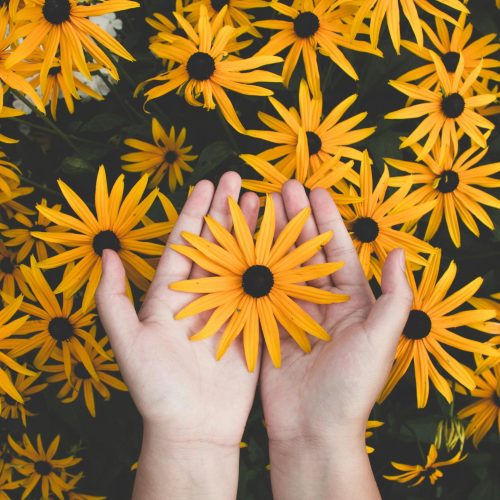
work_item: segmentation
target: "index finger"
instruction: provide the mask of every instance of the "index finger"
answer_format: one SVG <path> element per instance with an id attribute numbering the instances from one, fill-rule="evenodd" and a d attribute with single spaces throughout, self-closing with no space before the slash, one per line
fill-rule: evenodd
<path id="1" fill-rule="evenodd" d="M 371 290 L 362 268 L 355 248 L 350 235 L 343 221 L 342 217 L 331 196 L 328 191 L 322 188 L 314 188 L 310 194 L 310 202 L 315 220 L 320 233 L 332 230 L 333 236 L 324 248 L 328 262 L 343 261 L 345 265 L 331 276 L 335 285 L 339 287 L 346 286 L 360 286 L 364 288 L 371 294 Z"/>

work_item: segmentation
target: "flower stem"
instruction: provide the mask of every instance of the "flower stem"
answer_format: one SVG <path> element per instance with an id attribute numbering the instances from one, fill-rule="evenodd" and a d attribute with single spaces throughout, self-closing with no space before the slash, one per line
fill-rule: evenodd
<path id="1" fill-rule="evenodd" d="M 50 188 L 31 179 L 22 175 L 19 176 L 23 182 L 49 194 L 58 198 L 64 199 L 64 197 L 58 192 Z"/>
<path id="2" fill-rule="evenodd" d="M 68 136 L 43 113 L 23 95 L 15 89 L 10 90 L 35 113 L 50 129 L 72 148 L 75 152 L 81 156 L 83 156 L 78 148 Z"/>

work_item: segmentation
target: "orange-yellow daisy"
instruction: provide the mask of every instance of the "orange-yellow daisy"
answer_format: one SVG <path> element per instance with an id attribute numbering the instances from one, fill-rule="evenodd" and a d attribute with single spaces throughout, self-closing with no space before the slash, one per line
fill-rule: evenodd
<path id="1" fill-rule="evenodd" d="M 60 443 L 60 436 L 57 435 L 45 451 L 41 437 L 38 433 L 36 441 L 37 448 L 35 448 L 26 434 L 22 435 L 22 444 L 17 443 L 10 435 L 6 436 L 11 447 L 22 458 L 14 457 L 12 462 L 18 472 L 25 477 L 21 485 L 24 490 L 21 499 L 27 498 L 37 485 L 40 485 L 41 494 L 43 499 L 48 499 L 51 492 L 61 500 L 64 500 L 64 493 L 68 491 L 71 487 L 66 481 L 62 479 L 61 474 L 66 468 L 71 467 L 79 463 L 82 459 L 72 456 L 58 459 L 54 458 Z"/>
<path id="2" fill-rule="evenodd" d="M 82 362 L 76 358 L 71 358 L 71 374 L 69 379 L 66 377 L 62 353 L 59 348 L 52 358 L 61 363 L 57 364 L 47 364 L 41 367 L 41 371 L 54 374 L 46 378 L 47 382 L 54 383 L 65 382 L 56 395 L 64 403 L 72 403 L 83 392 L 86 407 L 92 417 L 96 417 L 94 390 L 105 400 L 109 400 L 111 396 L 108 386 L 121 391 L 128 391 L 127 385 L 122 381 L 108 372 L 118 372 L 119 368 L 116 362 L 112 361 L 114 356 L 111 350 L 107 345 L 109 340 L 106 335 L 97 342 L 96 335 L 96 328 L 92 327 L 90 333 L 93 343 L 85 342 L 84 348 L 88 354 L 97 377 L 93 377 Z M 96 342 L 99 346 L 101 351 L 105 351 L 108 357 L 104 357 L 93 347 Z"/>
<path id="3" fill-rule="evenodd" d="M 371 47 L 369 43 L 351 38 L 349 32 L 349 25 L 357 8 L 354 2 L 347 2 L 340 0 L 307 0 L 301 3 L 295 2 L 290 6 L 280 2 L 270 2 L 269 6 L 290 20 L 280 20 L 276 19 L 256 21 L 253 26 L 275 30 L 279 30 L 257 53 L 257 55 L 273 55 L 288 49 L 282 72 L 283 81 L 286 87 L 301 55 L 304 65 L 307 82 L 314 96 L 319 98 L 320 92 L 320 77 L 317 59 L 317 51 L 331 59 L 336 65 L 353 79 L 358 80 L 358 76 L 356 71 L 339 47 L 380 55 L 380 51 Z"/>
<path id="4" fill-rule="evenodd" d="M 482 67 L 478 78 L 498 80 L 500 76 L 494 69 L 500 67 L 500 60 L 489 57 L 500 49 L 500 44 L 492 43 L 498 37 L 495 32 L 472 41 L 473 29 L 472 23 L 466 24 L 466 13 L 461 13 L 451 34 L 446 23 L 443 19 L 435 17 L 435 30 L 429 24 L 422 20 L 421 25 L 433 47 L 429 49 L 409 41 L 402 40 L 401 44 L 409 51 L 426 61 L 425 65 L 411 70 L 400 76 L 397 80 L 403 82 L 413 82 L 418 81 L 419 88 L 434 89 L 439 86 L 439 78 L 430 51 L 434 50 L 440 57 L 447 71 L 451 74 L 455 72 L 461 55 L 463 56 L 464 64 L 462 79 L 466 78 L 478 65 L 482 61 Z M 473 83 L 472 88 L 477 93 L 488 93 L 487 86 L 478 79 Z"/>
<path id="5" fill-rule="evenodd" d="M 423 47 L 423 40 L 422 21 L 419 16 L 417 6 L 429 14 L 446 20 L 457 25 L 457 21 L 450 15 L 439 9 L 428 0 L 362 0 L 356 13 L 354 20 L 351 25 L 351 35 L 354 36 L 361 30 L 363 20 L 367 17 L 370 17 L 370 25 L 369 29 L 371 42 L 374 47 L 378 46 L 382 23 L 385 18 L 393 46 L 398 54 L 400 53 L 400 3 L 403 14 L 408 21 L 416 39 L 418 45 Z M 463 3 L 459 0 L 436 0 L 446 6 L 461 12 L 469 13 L 469 11 Z"/>
<path id="6" fill-rule="evenodd" d="M 10 228 L 2 231 L 2 235 L 6 238 L 5 243 L 5 247 L 20 247 L 17 252 L 16 260 L 18 263 L 23 261 L 31 254 L 34 247 L 37 260 L 41 260 L 48 257 L 47 247 L 54 251 L 57 255 L 65 250 L 61 245 L 49 242 L 47 243 L 39 239 L 32 236 L 31 231 L 65 231 L 68 229 L 57 225 L 51 225 L 50 221 L 39 212 L 34 222 L 26 215 L 18 212 L 14 215 L 13 219 L 25 228 Z M 51 208 L 60 212 L 61 205 L 57 204 Z M 43 206 L 47 206 L 47 201 L 43 197 L 40 203 Z"/>
<path id="7" fill-rule="evenodd" d="M 210 216 L 204 218 L 217 243 L 212 243 L 199 236 L 186 232 L 181 233 L 184 239 L 193 246 L 171 245 L 173 249 L 186 256 L 214 275 L 209 277 L 179 281 L 171 284 L 170 288 L 174 290 L 204 294 L 176 313 L 175 318 L 179 320 L 188 316 L 215 309 L 203 327 L 189 339 L 194 340 L 204 339 L 214 334 L 228 321 L 221 338 L 216 355 L 218 360 L 243 329 L 243 342 L 246 360 L 249 372 L 255 369 L 259 348 L 259 324 L 273 364 L 279 368 L 281 361 L 278 321 L 305 352 L 311 349 L 306 333 L 324 340 L 331 340 L 330 334 L 291 298 L 326 304 L 346 301 L 349 297 L 299 283 L 333 273 L 342 266 L 341 261 L 298 267 L 319 251 L 332 238 L 332 231 L 325 232 L 289 251 L 297 239 L 310 213 L 309 207 L 303 210 L 289 222 L 275 240 L 275 212 L 272 197 L 268 195 L 261 226 L 255 242 L 240 208 L 232 198 L 227 197 L 234 227 L 234 236 Z"/>
<path id="8" fill-rule="evenodd" d="M 184 186 L 183 171 L 192 172 L 193 168 L 187 163 L 196 159 L 197 155 L 188 154 L 193 146 L 184 146 L 187 131 L 183 127 L 178 135 L 172 125 L 168 135 L 157 119 L 152 118 L 152 134 L 155 145 L 135 138 L 126 138 L 123 143 L 138 150 L 138 151 L 122 155 L 120 159 L 130 163 L 122 166 L 125 171 L 132 172 L 144 172 L 150 176 L 148 187 L 157 187 L 167 172 L 168 174 L 168 183 L 170 191 L 175 191 L 177 184 Z"/>
<path id="9" fill-rule="evenodd" d="M 459 418 L 464 419 L 472 417 L 465 430 L 466 436 L 468 438 L 472 437 L 472 442 L 476 448 L 492 427 L 497 423 L 497 429 L 500 436 L 500 364 L 497 364 L 490 369 L 482 370 L 480 374 L 473 376 L 477 384 L 476 388 L 472 389 L 470 395 L 477 400 L 465 407 L 458 412 Z M 476 365 L 479 366 L 482 361 L 481 356 L 476 356 Z"/>
<path id="10" fill-rule="evenodd" d="M 322 120 L 323 106 L 321 94 L 315 98 L 311 96 L 306 81 L 302 79 L 299 90 L 299 109 L 292 107 L 288 109 L 273 97 L 268 98 L 280 116 L 280 119 L 259 110 L 258 115 L 263 123 L 272 130 L 248 130 L 247 134 L 278 145 L 259 154 L 265 160 L 271 161 L 280 159 L 275 166 L 289 179 L 295 171 L 295 176 L 299 182 L 304 183 L 306 178 L 318 170 L 322 164 L 340 151 L 346 158 L 358 160 L 362 159 L 362 152 L 350 146 L 365 139 L 373 133 L 376 127 L 354 129 L 368 114 L 363 112 L 341 121 L 342 117 L 357 98 L 356 94 L 351 95 L 336 106 Z M 359 184 L 357 173 L 353 170 L 347 173 L 347 179 L 351 182 Z"/>
<path id="11" fill-rule="evenodd" d="M 410 216 L 414 219 L 422 216 L 433 208 L 435 201 L 423 203 L 417 207 L 407 208 L 403 210 L 399 209 L 400 204 L 410 190 L 412 180 L 409 180 L 394 193 L 386 198 L 386 192 L 389 185 L 389 175 L 386 167 L 376 187 L 373 187 L 371 160 L 366 149 L 360 170 L 360 187 L 359 192 L 351 186 L 350 191 L 351 195 L 358 196 L 358 200 L 349 204 L 339 205 L 339 209 L 350 232 L 362 266 L 366 276 L 370 278 L 374 275 L 379 278 L 378 266 L 372 257 L 376 256 L 379 262 L 384 262 L 389 252 L 396 248 L 404 248 L 408 261 L 420 265 L 426 265 L 426 260 L 418 253 L 431 253 L 435 250 L 429 243 L 422 241 L 411 234 L 394 228 L 394 226 L 402 225 Z"/>
<path id="12" fill-rule="evenodd" d="M 26 284 L 24 277 L 21 272 L 17 259 L 16 252 L 8 250 L 4 243 L 0 241 L 0 283 L 2 292 L 11 296 L 17 295 L 16 290 L 19 290 L 23 295 L 32 299 L 34 298 Z"/>
<path id="13" fill-rule="evenodd" d="M 398 90 L 408 96 L 423 102 L 386 114 L 385 119 L 411 119 L 426 116 L 412 133 L 401 143 L 400 148 L 411 146 L 427 135 L 427 139 L 420 153 L 418 160 L 430 151 L 437 138 L 441 138 L 443 160 L 445 152 L 451 149 L 453 153 L 458 153 L 458 142 L 459 138 L 457 128 L 468 136 L 482 148 L 486 147 L 486 137 L 479 129 L 485 129 L 490 130 L 494 128 L 494 124 L 475 111 L 475 108 L 484 106 L 496 100 L 496 95 L 491 93 L 471 96 L 466 96 L 481 72 L 482 66 L 482 61 L 472 70 L 463 82 L 462 77 L 464 66 L 464 59 L 461 54 L 456 70 L 451 76 L 447 71 L 443 62 L 432 50 L 430 53 L 439 78 L 439 88 L 435 90 L 426 89 L 410 83 L 392 81 L 388 82 Z"/>
<path id="14" fill-rule="evenodd" d="M 24 38 L 5 60 L 5 67 L 10 68 L 28 57 L 42 44 L 45 48 L 45 56 L 40 71 L 40 84 L 43 92 L 46 87 L 49 72 L 59 49 L 62 75 L 67 86 L 72 93 L 76 93 L 73 69 L 74 67 L 90 80 L 91 78 L 89 64 L 86 58 L 87 54 L 110 73 L 116 81 L 120 78 L 113 62 L 98 45 L 96 41 L 113 53 L 130 61 L 134 60 L 133 56 L 113 37 L 88 18 L 141 6 L 138 2 L 126 0 L 104 0 L 94 5 L 84 5 L 75 0 L 31 0 L 16 14 L 16 24 L 11 36 L 15 39 Z"/>
<path id="15" fill-rule="evenodd" d="M 97 378 L 90 357 L 81 342 L 86 341 L 90 343 L 103 355 L 107 356 L 86 329 L 93 324 L 95 315 L 82 308 L 78 309 L 74 306 L 73 297 L 63 293 L 61 304 L 52 290 L 41 270 L 37 267 L 37 263 L 32 255 L 31 260 L 31 267 L 21 264 L 21 271 L 34 296 L 33 304 L 25 300 L 19 309 L 32 317 L 17 332 L 25 337 L 18 340 L 17 345 L 9 354 L 17 357 L 35 350 L 37 351 L 33 364 L 38 370 L 54 352 L 57 347 L 62 349 L 66 376 L 69 380 L 71 365 L 71 354 L 82 362 L 92 375 Z M 4 294 L 3 297 L 5 301 L 10 302 L 11 298 Z M 67 272 L 72 272 L 70 267 Z"/>
<path id="16" fill-rule="evenodd" d="M 449 383 L 439 372 L 431 359 L 430 354 L 451 377 L 470 390 L 474 389 L 476 382 L 467 369 L 443 348 L 441 344 L 466 352 L 497 356 L 499 355 L 491 345 L 453 333 L 454 328 L 465 326 L 472 327 L 476 322 L 489 320 L 496 315 L 493 310 L 469 310 L 452 313 L 473 296 L 482 284 L 483 279 L 479 277 L 448 296 L 447 295 L 457 273 L 457 266 L 453 261 L 438 280 L 442 252 L 437 251 L 430 256 L 428 265 L 424 268 L 418 288 L 412 271 L 407 272 L 414 298 L 413 306 L 397 347 L 394 364 L 389 375 L 386 385 L 379 398 L 380 403 L 387 397 L 408 369 L 413 360 L 416 386 L 417 404 L 419 408 L 425 407 L 428 401 L 430 381 L 450 404 L 453 398 Z"/>
<path id="17" fill-rule="evenodd" d="M 76 265 L 64 277 L 54 293 L 64 292 L 71 296 L 86 284 L 82 305 L 83 309 L 87 309 L 92 304 L 102 271 L 101 256 L 104 248 L 111 248 L 119 253 L 124 263 L 128 276 L 137 287 L 145 291 L 154 274 L 154 270 L 142 256 L 160 256 L 163 251 L 163 245 L 147 241 L 167 234 L 171 229 L 171 222 L 157 222 L 144 226 L 141 221 L 157 197 L 158 189 L 153 190 L 142 202 L 140 200 L 146 188 L 148 175 L 142 176 L 124 199 L 124 178 L 123 174 L 118 177 L 109 193 L 104 165 L 98 171 L 95 194 L 95 204 L 96 216 L 92 213 L 83 200 L 67 185 L 61 179 L 57 182 L 67 201 L 79 218 L 74 217 L 41 205 L 36 206 L 40 213 L 53 222 L 72 229 L 66 232 L 32 232 L 34 236 L 48 242 L 58 243 L 71 248 L 60 254 L 41 261 L 37 264 L 44 269 L 56 268 L 78 260 Z"/>
<path id="18" fill-rule="evenodd" d="M 226 6 L 210 21 L 205 7 L 201 5 L 199 22 L 195 28 L 180 14 L 173 12 L 180 27 L 188 37 L 173 34 L 159 33 L 165 41 L 151 44 L 150 49 L 159 57 L 177 63 L 176 67 L 147 80 L 163 82 L 145 92 L 146 102 L 166 94 L 174 90 L 182 90 L 186 101 L 193 106 L 202 106 L 208 109 L 215 109 L 217 105 L 227 122 L 239 132 L 244 133 L 244 128 L 225 89 L 246 95 L 267 96 L 274 94 L 271 90 L 253 84 L 260 82 L 281 82 L 281 77 L 272 72 L 256 69 L 283 60 L 274 56 L 251 57 L 243 59 L 233 54 L 242 47 L 235 42 L 242 30 L 223 24 Z M 198 100 L 201 95 L 202 101 Z"/>
<path id="19" fill-rule="evenodd" d="M 459 218 L 475 236 L 479 236 L 479 229 L 473 215 L 491 230 L 494 228 L 492 220 L 481 205 L 500 209 L 500 200 L 478 188 L 500 188 L 500 180 L 492 177 L 500 171 L 500 162 L 489 163 L 480 166 L 476 166 L 487 153 L 489 148 L 481 149 L 475 144 L 459 155 L 446 152 L 442 153 L 442 146 L 438 137 L 429 154 L 421 155 L 422 146 L 417 143 L 411 145 L 412 150 L 421 159 L 421 163 L 389 158 L 384 158 L 385 163 L 408 174 L 403 176 L 395 176 L 390 179 L 390 186 L 401 186 L 410 180 L 413 185 L 422 185 L 404 198 L 399 205 L 401 209 L 414 207 L 431 200 L 436 200 L 437 202 L 431 213 L 424 238 L 429 241 L 436 233 L 444 216 L 450 236 L 455 246 L 460 247 L 461 241 L 459 223 Z M 411 226 L 411 220 L 407 225 Z"/>
<path id="20" fill-rule="evenodd" d="M 12 419 L 16 420 L 20 418 L 25 428 L 27 424 L 26 416 L 35 416 L 36 414 L 29 411 L 25 404 L 30 400 L 32 395 L 38 393 L 47 387 L 47 383 L 33 385 L 42 373 L 38 373 L 31 377 L 28 377 L 22 373 L 18 373 L 15 380 L 12 380 L 13 385 L 21 396 L 24 402 L 21 403 L 13 398 L 0 388 L 0 417 L 7 419 Z M 23 364 L 24 368 L 26 368 L 26 364 Z"/>
<path id="21" fill-rule="evenodd" d="M 463 455 L 461 450 L 455 456 L 448 460 L 442 461 L 437 461 L 438 457 L 438 453 L 435 444 L 431 444 L 428 453 L 425 466 L 419 465 L 409 465 L 391 461 L 392 466 L 403 473 L 396 475 L 383 475 L 383 478 L 401 483 L 407 483 L 414 480 L 416 481 L 409 486 L 416 486 L 428 479 L 431 485 L 435 485 L 438 480 L 444 476 L 440 468 L 451 465 L 463 461 L 468 455 L 467 453 Z"/>

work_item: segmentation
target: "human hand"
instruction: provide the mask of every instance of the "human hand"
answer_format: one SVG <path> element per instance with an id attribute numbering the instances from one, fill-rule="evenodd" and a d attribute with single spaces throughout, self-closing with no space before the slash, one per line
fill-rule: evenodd
<path id="1" fill-rule="evenodd" d="M 307 354 L 301 351 L 289 335 L 281 335 L 282 366 L 279 370 L 273 367 L 267 352 L 263 356 L 260 376 L 262 400 L 270 450 L 272 485 L 275 498 L 372 498 L 378 495 L 366 455 L 364 441 L 365 427 L 372 407 L 383 388 L 393 362 L 397 344 L 412 305 L 412 295 L 405 273 L 404 254 L 402 250 L 391 251 L 384 266 L 382 277 L 382 296 L 376 301 L 364 274 L 350 236 L 329 193 L 322 189 L 314 189 L 308 198 L 301 184 L 293 180 L 286 183 L 281 194 L 273 194 L 276 211 L 276 233 L 310 201 L 312 213 L 301 234 L 298 244 L 330 229 L 334 234 L 323 250 L 305 264 L 315 264 L 328 261 L 344 261 L 344 266 L 330 277 L 321 278 L 309 284 L 338 293 L 350 295 L 348 302 L 325 305 L 302 303 L 302 307 L 332 335 L 330 343 L 312 338 L 312 351 Z M 333 480 L 335 487 L 316 490 L 314 485 L 325 485 Z M 349 484 L 342 495 L 342 483 Z M 353 481 L 345 480 L 354 472 Z M 362 484 L 365 488 L 356 492 Z"/>
<path id="2" fill-rule="evenodd" d="M 259 367 L 251 374 L 245 369 L 243 347 L 239 343 L 226 353 L 223 364 L 216 361 L 218 335 L 201 342 L 192 342 L 188 338 L 202 327 L 210 314 L 198 315 L 181 320 L 174 320 L 174 314 L 194 299 L 194 295 L 169 289 L 169 284 L 175 281 L 203 276 L 208 274 L 185 257 L 167 246 L 160 260 L 153 280 L 138 315 L 125 292 L 125 272 L 118 255 L 110 250 L 103 251 L 103 275 L 95 298 L 101 321 L 108 335 L 122 374 L 144 423 L 143 450 L 140 457 L 135 493 L 153 499 L 157 490 L 159 498 L 169 498 L 164 488 L 168 479 L 182 488 L 172 492 L 172 497 L 190 498 L 182 479 L 197 483 L 205 498 L 210 498 L 213 485 L 213 498 L 234 498 L 237 481 L 239 446 L 256 389 Z M 180 232 L 188 231 L 214 241 L 204 221 L 204 216 L 208 213 L 230 231 L 232 223 L 227 201 L 228 195 L 238 200 L 241 184 L 240 176 L 232 171 L 221 176 L 216 192 L 210 181 L 200 181 L 188 198 L 167 243 L 184 243 Z M 251 230 L 255 229 L 259 205 L 258 197 L 253 193 L 245 193 L 239 202 Z M 146 477 L 149 459 L 154 469 L 162 460 L 165 464 L 164 474 L 156 474 L 159 489 L 154 488 L 155 478 Z M 183 477 L 179 479 L 179 471 L 175 471 L 175 478 L 169 475 L 172 462 L 184 464 Z M 211 486 L 202 480 L 205 466 L 211 469 L 205 471 Z"/>

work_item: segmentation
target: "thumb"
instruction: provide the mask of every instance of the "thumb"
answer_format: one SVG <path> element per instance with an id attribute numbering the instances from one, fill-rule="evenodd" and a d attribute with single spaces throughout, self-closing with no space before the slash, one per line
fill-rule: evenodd
<path id="1" fill-rule="evenodd" d="M 377 344 L 384 348 L 385 352 L 392 360 L 401 334 L 408 318 L 413 302 L 413 294 L 406 275 L 405 255 L 403 249 L 395 249 L 389 253 L 383 266 L 381 283 L 382 293 L 373 306 L 365 322 L 366 331 L 373 337 Z"/>
<path id="2" fill-rule="evenodd" d="M 138 331 L 140 324 L 138 317 L 133 304 L 127 295 L 126 290 L 126 274 L 123 265 L 119 256 L 115 251 L 108 249 L 104 249 L 102 255 L 102 275 L 95 297 L 98 314 L 102 324 L 110 340 L 113 352 L 123 351 L 133 335 Z"/>

